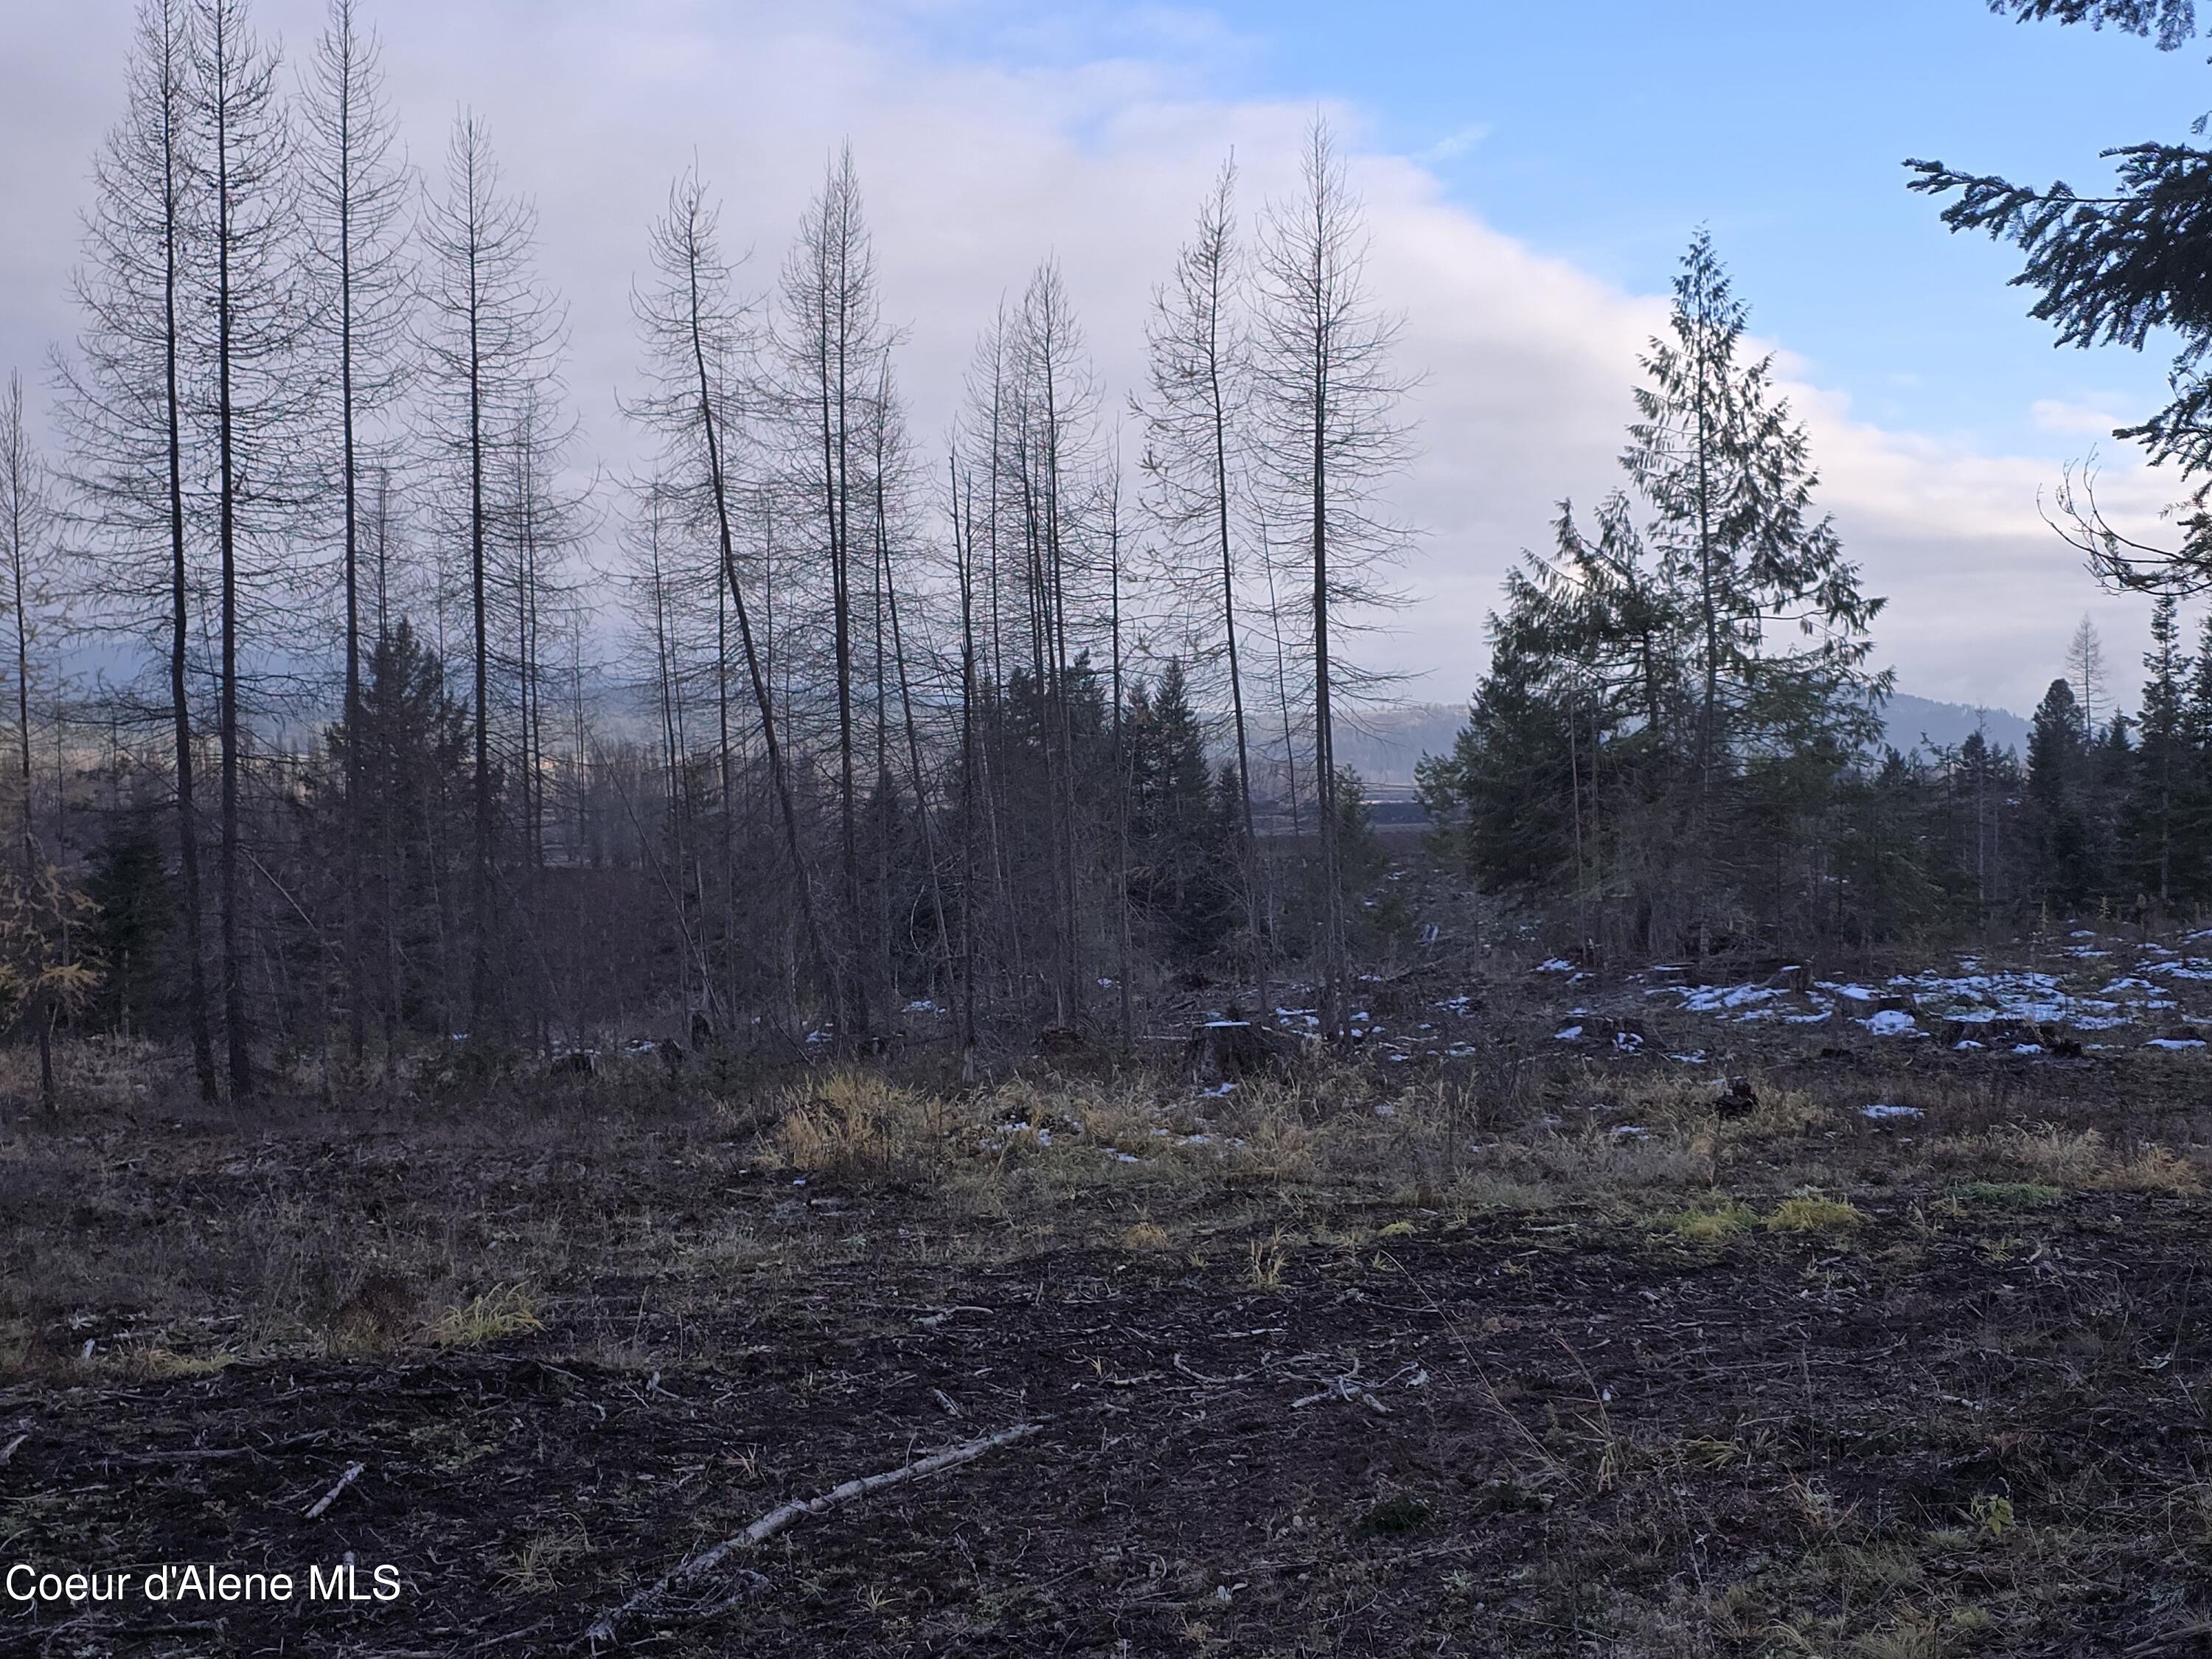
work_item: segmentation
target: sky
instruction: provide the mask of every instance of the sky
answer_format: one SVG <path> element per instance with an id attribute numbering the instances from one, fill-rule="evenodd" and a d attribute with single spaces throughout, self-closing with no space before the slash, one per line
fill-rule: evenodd
<path id="1" fill-rule="evenodd" d="M 1999 19 L 1976 0 L 1587 0 L 1572 9 L 1483 0 L 1234 0 L 1195 6 L 951 0 L 370 0 L 410 154 L 434 175 L 456 109 L 485 116 L 509 182 L 540 208 L 544 270 L 570 307 L 572 395 L 589 444 L 611 461 L 629 453 L 616 398 L 635 374 L 628 292 L 671 175 L 697 158 L 763 289 L 833 147 L 854 143 L 918 434 L 944 431 L 977 329 L 1044 256 L 1060 261 L 1108 387 L 1139 384 L 1144 310 L 1222 156 L 1236 150 L 1248 212 L 1290 184 L 1298 129 L 1320 109 L 1340 128 L 1369 210 L 1376 294 L 1402 315 L 1419 456 L 1394 493 L 1420 537 L 1399 582 L 1421 599 L 1361 646 L 1413 696 L 1458 701 L 1480 672 L 1482 621 L 1519 550 L 1545 544 L 1559 500 L 1589 505 L 1613 485 L 1640 348 L 1663 321 L 1667 283 L 1694 228 L 1708 225 L 1811 433 L 1826 507 L 1886 610 L 1877 654 L 1917 694 L 2026 710 L 2055 673 L 2079 617 L 2095 617 L 2124 694 L 2146 638 L 2144 601 L 2102 594 L 2041 517 L 2066 467 L 2095 453 L 2117 514 L 2150 529 L 2163 484 L 2106 434 L 2161 400 L 2160 357 L 2058 349 L 2009 278 L 2016 255 L 1942 230 L 1936 205 L 1904 190 L 1905 156 L 2087 187 L 2110 177 L 2101 148 L 2185 133 L 2212 101 L 2205 46 L 2164 55 L 2138 39 Z M 91 155 L 120 108 L 127 0 L 0 0 L 0 361 L 36 376 L 76 327 L 68 290 Z M 258 22 L 301 55 L 319 25 L 320 0 L 258 0 Z"/>

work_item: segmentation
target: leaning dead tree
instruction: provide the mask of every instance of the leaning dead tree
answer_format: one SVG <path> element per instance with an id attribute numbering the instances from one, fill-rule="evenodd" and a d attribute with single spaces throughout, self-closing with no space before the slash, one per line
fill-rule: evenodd
<path id="1" fill-rule="evenodd" d="M 687 175 L 672 187 L 667 210 L 653 229 L 653 258 L 659 281 L 654 288 L 633 297 L 653 392 L 632 405 L 632 413 L 664 441 L 663 472 L 675 491 L 704 510 L 711 526 L 757 717 L 795 894 L 800 905 L 810 955 L 829 981 L 833 1006 L 842 1007 L 845 1000 L 838 960 L 824 947 L 788 764 L 741 568 L 732 518 L 737 508 L 729 463 L 755 348 L 745 311 L 732 297 L 730 269 L 718 249 L 716 216 L 696 175 Z"/>

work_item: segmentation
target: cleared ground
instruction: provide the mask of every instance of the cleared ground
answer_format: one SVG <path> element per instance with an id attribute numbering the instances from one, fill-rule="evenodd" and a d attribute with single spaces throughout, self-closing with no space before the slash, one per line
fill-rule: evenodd
<path id="1" fill-rule="evenodd" d="M 650 1062 L 590 1078 L 454 1079 L 382 1105 L 292 1106 L 246 1122 L 186 1110 L 160 1055 L 73 1051 L 79 1105 L 58 1125 L 19 1109 L 1 1139 L 0 1560 L 130 1570 L 189 1560 L 297 1571 L 343 1558 L 400 1569 L 394 1602 L 0 1607 L 0 1649 L 52 1655 L 540 1653 L 579 1647 L 594 1619 L 784 1503 L 1024 1423 L 1036 1431 L 949 1470 L 799 1520 L 622 1621 L 622 1649 L 675 1654 L 2156 1655 L 2212 1647 L 2212 1460 L 2205 1314 L 2212 1066 L 2188 1036 L 2191 945 L 2172 940 L 2163 978 L 2077 939 L 2005 964 L 1790 975 L 1579 979 L 1506 948 L 1371 981 L 1367 1059 L 1218 1085 L 1080 1055 L 961 1090 L 920 1049 L 892 1074 L 664 1075 Z M 2044 973 L 2069 1006 L 2011 1010 L 1972 974 Z M 1976 1010 L 2049 1030 L 1953 1033 Z M 1390 1040 L 1426 1024 L 1422 1051 L 1390 1060 Z"/>

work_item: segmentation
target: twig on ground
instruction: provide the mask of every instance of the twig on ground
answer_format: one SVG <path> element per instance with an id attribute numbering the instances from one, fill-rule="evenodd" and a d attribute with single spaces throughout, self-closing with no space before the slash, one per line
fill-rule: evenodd
<path id="1" fill-rule="evenodd" d="M 1390 1409 L 1378 1396 L 1348 1376 L 1335 1378 L 1328 1386 L 1292 1401 L 1291 1407 L 1296 1409 L 1331 1399 L 1340 1398 L 1362 1403 L 1381 1414 L 1390 1414 Z"/>
<path id="2" fill-rule="evenodd" d="M 1030 1420 L 959 1444 L 893 1469 L 848 1480 L 814 1498 L 793 1500 L 766 1513 L 740 1533 L 687 1559 L 659 1581 L 618 1606 L 603 1613 L 585 1632 L 585 1641 L 592 1644 L 614 1639 L 623 1623 L 659 1604 L 675 1587 L 710 1572 L 732 1553 L 758 1546 L 803 1518 L 823 1513 L 890 1486 L 927 1477 L 967 1462 L 1037 1432 L 1042 1424 Z M 733 1596 L 717 1605 L 726 1607 Z"/>
<path id="3" fill-rule="evenodd" d="M 365 1472 L 365 1464 L 356 1462 L 349 1464 L 334 1485 L 312 1506 L 307 1510 L 303 1518 L 311 1521 L 318 1518 L 331 1507 L 341 1494 Z"/>
<path id="4" fill-rule="evenodd" d="M 1200 1383 L 1209 1386 L 1224 1386 L 1249 1380 L 1253 1373 L 1248 1371 L 1230 1376 L 1208 1376 L 1195 1370 L 1186 1363 L 1179 1351 L 1172 1356 L 1172 1363 L 1175 1369 Z"/>

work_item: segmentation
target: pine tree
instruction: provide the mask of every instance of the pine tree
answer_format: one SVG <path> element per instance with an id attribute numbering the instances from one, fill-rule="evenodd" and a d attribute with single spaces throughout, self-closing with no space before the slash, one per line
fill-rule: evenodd
<path id="1" fill-rule="evenodd" d="M 2212 338 L 2212 290 L 2203 275 L 2212 259 L 2212 222 L 2202 208 L 2212 176 L 2212 150 L 2182 143 L 2147 142 L 2106 149 L 2119 173 L 2117 189 L 2085 197 L 2061 180 L 2040 190 L 1994 176 L 1961 173 L 1937 161 L 1908 161 L 1911 190 L 1933 196 L 1957 195 L 1941 216 L 1953 232 L 1978 230 L 2018 246 L 2027 258 L 2014 284 L 2041 292 L 2029 314 L 2056 325 L 2060 343 L 2084 347 L 2118 343 L 2141 352 L 2155 337 L 2179 341 L 2168 381 L 2174 397 L 2166 408 L 2113 435 L 2141 444 L 2153 466 L 2172 462 L 2190 491 L 2169 514 L 2183 532 L 2178 546 L 2147 545 L 2112 529 L 2097 508 L 2093 485 L 2067 489 L 2058 504 L 2073 522 L 2069 535 L 2100 576 L 2118 586 L 2186 594 L 2212 584 L 2212 378 L 2203 371 Z M 1990 0 L 1990 8 L 2021 17 L 2118 27 L 2172 51 L 2198 31 L 2196 0 Z"/>
<path id="2" fill-rule="evenodd" d="M 446 960 L 446 942 L 453 937 L 471 872 L 453 855 L 470 844 L 474 802 L 474 720 L 471 708 L 447 693 L 444 665 L 416 637 L 404 618 L 379 635 L 368 655 L 356 714 L 336 722 L 325 734 L 327 765 L 313 797 L 327 847 L 342 848 L 356 829 L 372 854 L 363 862 L 379 902 L 367 908 L 362 957 L 387 1032 L 451 1030 L 451 987 L 459 982 L 459 964 Z"/>

